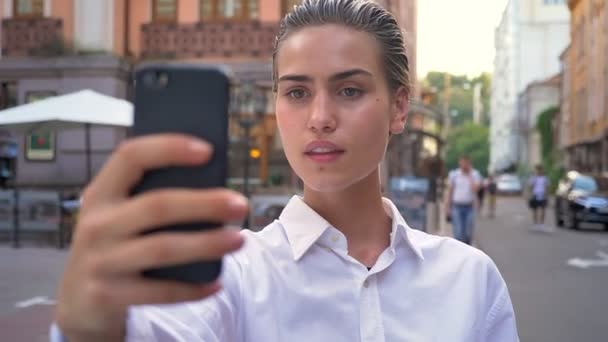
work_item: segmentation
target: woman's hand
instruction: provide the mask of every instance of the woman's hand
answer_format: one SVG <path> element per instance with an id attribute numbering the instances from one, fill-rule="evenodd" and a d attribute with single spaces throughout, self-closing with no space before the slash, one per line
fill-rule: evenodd
<path id="1" fill-rule="evenodd" d="M 197 190 L 167 189 L 148 192 L 129 198 L 130 189 L 138 183 L 145 171 L 164 167 L 194 165 L 207 162 L 212 154 L 212 146 L 187 136 L 171 134 L 134 138 L 123 143 L 112 155 L 101 171 L 84 192 L 79 219 L 70 253 L 59 289 L 55 320 L 69 341 L 107 341 L 124 340 L 127 309 L 131 305 L 181 302 L 201 299 L 212 295 L 220 289 L 220 283 L 197 285 L 149 279 L 141 277 L 142 270 L 154 267 L 173 265 L 200 260 L 216 260 L 238 249 L 244 242 L 238 230 L 224 229 L 192 233 L 161 233 L 142 236 L 141 233 L 149 229 L 169 224 L 202 221 L 223 222 L 243 219 L 247 211 L 247 200 L 238 193 L 224 189 Z"/>

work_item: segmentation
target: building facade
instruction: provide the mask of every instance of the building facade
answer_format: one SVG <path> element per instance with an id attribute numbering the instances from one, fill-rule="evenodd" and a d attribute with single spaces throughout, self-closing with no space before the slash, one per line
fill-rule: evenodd
<path id="1" fill-rule="evenodd" d="M 519 163 L 517 147 L 519 132 L 517 105 L 519 95 L 532 82 L 543 80 L 560 72 L 559 56 L 568 44 L 570 27 L 568 10 L 565 0 L 509 0 L 495 33 L 495 55 L 491 105 L 491 153 L 490 168 L 494 171 L 500 171 Z"/>
<path id="2" fill-rule="evenodd" d="M 2 0 L 0 7 L 1 28 L 0 91 L 0 109 L 89 88 L 112 97 L 127 98 L 131 65 L 121 57 L 122 49 L 120 26 L 120 9 L 115 3 L 103 1 L 47 0 Z M 79 186 L 86 182 L 85 132 L 83 128 L 29 135 L 18 134 L 7 130 L 0 131 L 0 155 L 2 174 L 11 179 L 11 183 L 21 188 L 31 187 L 42 188 L 69 188 Z M 125 138 L 127 131 L 123 128 L 92 127 L 90 135 L 92 143 L 91 160 L 94 169 L 99 169 L 116 145 Z"/>
<path id="3" fill-rule="evenodd" d="M 555 154 L 557 164 L 565 166 L 570 164 L 569 157 L 567 153 L 567 148 L 570 144 L 570 130 L 569 128 L 571 123 L 572 109 L 570 101 L 571 99 L 571 87 L 573 70 L 570 67 L 569 59 L 571 47 L 570 44 L 560 56 L 561 74 L 559 105 L 559 110 L 558 114 L 554 119 L 554 140 L 558 153 Z"/>
<path id="4" fill-rule="evenodd" d="M 221 64 L 232 70 L 235 84 L 252 82 L 266 89 L 271 100 L 271 60 L 273 44 L 280 18 L 302 0 L 111 0 L 97 1 L 75 0 L 1 0 L 0 12 L 2 57 L 0 61 L 0 107 L 5 108 L 47 96 L 60 95 L 84 88 L 92 89 L 115 97 L 130 98 L 130 73 L 138 63 L 160 61 L 183 61 L 195 63 Z M 69 187 L 83 184 L 85 159 L 82 142 L 83 129 L 66 132 L 52 132 L 55 143 L 50 153 L 55 157 L 30 163 L 24 156 L 27 138 L 4 131 L 1 135 L 7 144 L 18 142 L 19 156 L 15 162 L 16 184 L 23 187 Z M 257 159 L 251 160 L 252 165 L 251 175 L 255 184 L 296 182 L 283 154 L 275 123 L 274 109 L 270 100 L 267 110 L 252 130 L 251 145 L 261 151 Z M 412 84 L 416 79 L 415 49 L 416 39 L 416 0 L 386 1 L 381 2 L 395 14 L 406 32 Z M 126 135 L 125 129 L 94 128 L 93 133 L 93 172 L 99 169 L 108 155 Z M 244 131 L 235 120 L 231 120 L 230 131 L 233 144 L 230 177 L 236 185 L 243 181 L 243 169 L 240 162 L 249 154 L 244 148 Z"/>
<path id="5" fill-rule="evenodd" d="M 608 65 L 607 61 L 608 45 L 608 26 L 607 5 L 605 0 L 570 0 L 568 3 L 570 11 L 572 24 L 570 48 L 563 55 L 563 64 L 569 75 L 569 79 L 564 83 L 562 104 L 569 107 L 562 120 L 560 136 L 564 136 L 564 141 L 561 146 L 568 157 L 563 164 L 566 168 L 595 173 L 608 171 Z"/>
<path id="6" fill-rule="evenodd" d="M 560 93 L 561 73 L 546 80 L 529 84 L 525 91 L 520 94 L 518 98 L 518 123 L 519 127 L 518 144 L 517 148 L 518 154 L 517 158 L 524 169 L 529 172 L 533 171 L 536 165 L 542 164 L 541 137 L 536 127 L 539 114 L 546 110 L 559 107 Z"/>

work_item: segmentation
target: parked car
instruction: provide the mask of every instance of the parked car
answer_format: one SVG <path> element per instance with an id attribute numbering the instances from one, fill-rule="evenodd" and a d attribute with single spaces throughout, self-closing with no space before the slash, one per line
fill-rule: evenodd
<path id="1" fill-rule="evenodd" d="M 521 195 L 523 191 L 522 181 L 515 175 L 507 174 L 503 174 L 498 177 L 496 181 L 497 193 L 501 195 Z"/>
<path id="2" fill-rule="evenodd" d="M 575 171 L 570 171 L 564 178 L 560 180 L 555 198 L 555 218 L 558 226 L 565 226 L 572 229 L 578 229 L 582 222 L 597 223 L 603 224 L 604 228 L 608 230 L 608 191 L 605 180 L 580 173 Z"/>

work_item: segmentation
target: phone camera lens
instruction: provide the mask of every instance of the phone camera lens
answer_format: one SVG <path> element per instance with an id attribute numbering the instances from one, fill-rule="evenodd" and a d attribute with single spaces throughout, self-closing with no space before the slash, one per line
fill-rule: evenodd
<path id="1" fill-rule="evenodd" d="M 168 85 L 169 79 L 169 77 L 167 73 L 163 72 L 159 72 L 157 76 L 157 86 L 160 88 L 164 88 Z"/>
<path id="2" fill-rule="evenodd" d="M 149 88 L 156 89 L 160 89 L 164 88 L 168 85 L 169 79 L 169 74 L 163 71 L 149 71 L 151 72 L 146 72 L 143 76 L 142 80 L 145 86 Z"/>
<path id="3" fill-rule="evenodd" d="M 156 88 L 157 81 L 156 72 L 148 72 L 144 74 L 142 80 L 145 86 L 149 88 Z"/>

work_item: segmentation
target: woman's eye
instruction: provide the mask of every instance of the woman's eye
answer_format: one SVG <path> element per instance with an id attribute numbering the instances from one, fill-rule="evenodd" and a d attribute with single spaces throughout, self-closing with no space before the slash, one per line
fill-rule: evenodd
<path id="1" fill-rule="evenodd" d="M 290 91 L 286 94 L 290 97 L 294 99 L 301 99 L 306 96 L 306 94 L 304 90 L 300 89 L 295 89 Z"/>
<path id="2" fill-rule="evenodd" d="M 359 96 L 362 92 L 361 90 L 354 88 L 344 88 L 341 92 L 341 94 L 347 97 L 354 97 Z"/>

